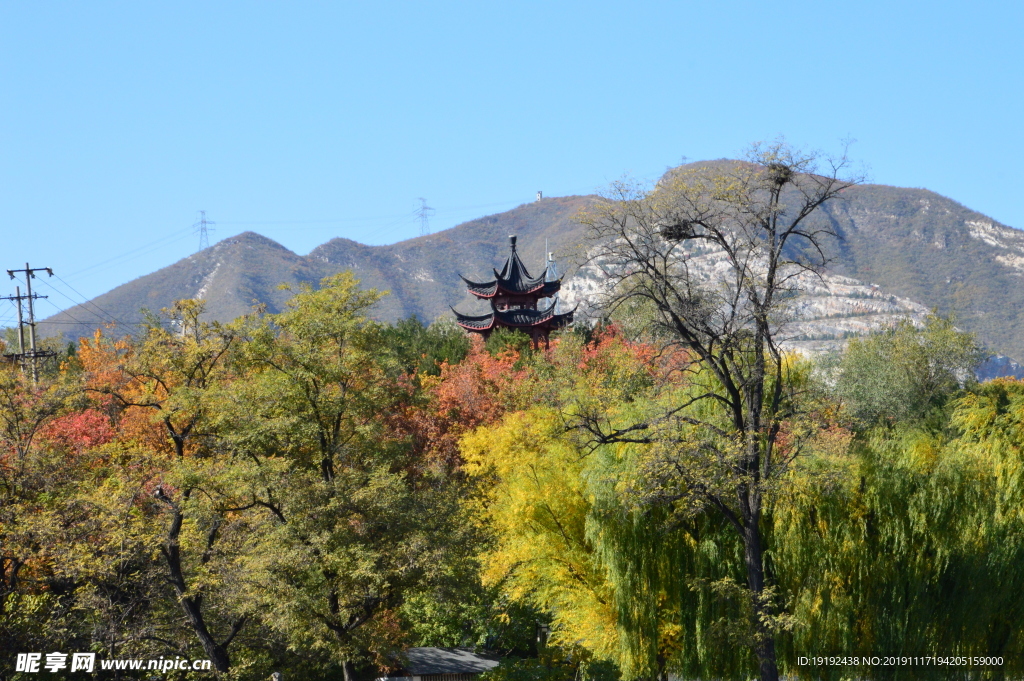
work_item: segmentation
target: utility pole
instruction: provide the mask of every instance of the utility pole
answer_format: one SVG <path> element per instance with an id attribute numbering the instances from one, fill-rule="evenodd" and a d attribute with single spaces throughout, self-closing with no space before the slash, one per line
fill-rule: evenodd
<path id="1" fill-rule="evenodd" d="M 9 300 L 15 303 L 17 307 L 18 325 L 18 353 L 5 353 L 4 358 L 10 361 L 18 361 L 23 371 L 25 367 L 25 350 L 24 327 L 22 301 L 28 296 L 22 296 L 20 286 L 17 286 L 15 296 L 5 296 L 1 299 Z"/>
<path id="2" fill-rule="evenodd" d="M 200 210 L 200 218 L 193 226 L 200 237 L 199 248 L 200 251 L 209 247 L 208 235 L 208 231 L 214 231 L 214 228 L 208 226 L 216 224 L 215 222 L 206 220 L 205 210 Z"/>
<path id="3" fill-rule="evenodd" d="M 31 282 L 37 271 L 45 271 L 52 277 L 53 273 L 51 268 L 46 267 L 38 268 L 31 268 L 27 262 L 25 269 L 7 270 L 11 280 L 15 279 L 15 273 L 25 273 L 27 289 L 26 295 L 22 296 L 20 292 L 20 287 L 16 287 L 17 295 L 4 297 L 9 300 L 17 300 L 19 319 L 19 353 L 6 355 L 9 359 L 21 361 L 24 367 L 25 360 L 29 360 L 31 364 L 32 379 L 34 383 L 38 381 L 38 359 L 55 356 L 55 351 L 37 351 L 33 299 L 49 297 L 31 293 Z M 22 299 L 27 299 L 28 303 L 29 320 L 27 324 L 29 328 L 29 341 L 30 349 L 26 353 L 24 346 L 23 322 L 21 304 Z"/>
<path id="4" fill-rule="evenodd" d="M 24 346 L 23 317 L 22 306 L 21 301 L 28 297 L 21 295 L 20 285 L 16 289 L 16 296 L 6 296 L 0 297 L 0 299 L 9 300 L 16 303 L 18 318 L 18 353 L 9 353 L 4 357 L 13 358 L 23 354 L 25 350 Z"/>
<path id="5" fill-rule="evenodd" d="M 420 208 L 415 211 L 416 214 L 419 218 L 421 227 L 420 231 L 420 235 L 423 236 L 430 234 L 429 225 L 429 216 L 435 212 L 434 209 L 426 205 L 426 199 L 422 198 L 416 199 L 421 202 Z"/>

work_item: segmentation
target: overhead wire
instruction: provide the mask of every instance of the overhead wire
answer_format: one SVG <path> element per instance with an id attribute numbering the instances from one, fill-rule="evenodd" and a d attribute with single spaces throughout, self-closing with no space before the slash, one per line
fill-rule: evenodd
<path id="1" fill-rule="evenodd" d="M 450 215 L 469 210 L 492 207 L 496 207 L 517 205 L 523 202 L 517 201 L 483 204 L 443 209 L 437 209 L 434 215 Z M 408 216 L 402 216 L 402 218 L 376 229 L 375 236 L 379 237 L 390 235 L 396 232 L 398 224 L 402 222 Z M 362 231 L 358 235 L 364 235 L 372 227 Z M 416 211 L 407 215 L 410 217 L 416 216 Z"/>
<path id="2" fill-rule="evenodd" d="M 396 230 L 388 228 L 393 228 L 406 220 L 408 216 L 403 216 L 403 217 L 388 224 L 378 228 L 376 228 L 376 233 L 380 235 L 393 233 Z M 365 235 L 366 230 L 360 233 Z M 367 229 L 373 229 L 372 227 Z M 411 216 L 415 214 L 410 214 Z"/>
<path id="3" fill-rule="evenodd" d="M 83 303 L 77 301 L 44 280 L 43 283 L 47 285 L 51 290 L 59 294 L 72 303 L 72 306 L 68 308 L 62 308 L 54 303 L 48 301 L 52 305 L 61 313 L 67 316 L 84 326 L 95 325 L 95 322 L 88 322 L 80 320 L 70 312 L 78 307 L 84 312 L 95 314 L 99 319 L 102 324 L 111 324 L 122 327 L 130 332 L 134 329 L 129 325 L 97 306 L 93 305 L 99 313 L 89 309 L 88 305 L 92 304 L 90 300 Z M 54 321 L 46 321 L 47 324 L 58 323 Z"/>
<path id="4" fill-rule="evenodd" d="M 227 221 L 219 220 L 217 224 L 224 225 L 262 225 L 281 224 L 285 225 L 292 224 L 330 224 L 348 222 L 369 222 L 383 220 L 399 220 L 416 216 L 418 211 L 411 211 L 404 213 L 379 216 L 320 219 L 286 220 L 255 220 Z M 460 206 L 436 209 L 434 214 L 444 214 L 466 210 L 499 206 L 510 205 L 520 201 L 505 201 L 503 202 L 465 206 Z"/>
<path id="5" fill-rule="evenodd" d="M 74 322 L 80 325 L 88 325 L 88 322 L 84 322 L 78 319 L 68 312 L 68 311 L 61 308 L 55 303 L 51 301 L 47 298 L 42 298 L 45 302 L 55 308 L 59 312 L 57 313 L 62 313 L 71 318 Z M 52 323 L 51 321 L 46 323 Z"/>
<path id="6" fill-rule="evenodd" d="M 135 257 L 147 254 L 152 251 L 184 238 L 192 232 L 192 227 L 183 230 L 179 230 L 154 241 L 135 248 L 103 261 L 94 264 L 72 273 L 67 276 L 70 278 L 74 278 L 84 273 L 93 271 L 101 267 L 130 256 Z M 146 251 L 141 253 L 138 251 Z"/>
<path id="7" fill-rule="evenodd" d="M 358 230 L 357 235 L 363 236 L 372 230 L 377 237 L 393 234 L 401 223 L 416 216 L 416 211 L 410 211 L 405 213 L 374 217 L 301 220 L 225 221 L 217 221 L 223 225 L 282 225 L 321 224 L 325 225 L 352 222 L 370 222 L 376 220 L 390 220 L 387 224 L 380 226 L 368 226 L 364 229 Z M 147 254 L 188 237 L 193 231 L 192 226 L 172 232 L 155 240 L 78 270 L 67 275 L 70 280 L 85 274 L 94 274 Z M 53 275 L 65 286 L 81 298 L 82 302 L 77 301 L 45 280 L 40 280 L 73 304 L 97 315 L 106 322 L 119 324 L 127 329 L 135 328 L 102 308 L 75 288 L 61 276 Z M 435 215 L 449 215 L 469 210 L 517 205 L 524 202 L 517 200 L 500 202 L 443 208 L 435 210 Z M 54 324 L 63 323 L 70 324 L 83 322 L 46 322 Z"/>
<path id="8" fill-rule="evenodd" d="M 400 215 L 395 214 L 383 216 L 356 218 L 318 219 L 296 220 L 272 220 L 250 221 L 228 221 L 218 220 L 217 225 L 267 225 L 282 224 L 286 225 L 291 224 L 334 224 L 344 222 L 368 222 L 380 220 L 390 220 L 396 218 L 402 219 L 413 216 L 415 212 L 411 211 Z"/>
<path id="9" fill-rule="evenodd" d="M 107 316 L 111 322 L 115 322 L 127 328 L 131 328 L 131 326 L 122 321 L 116 316 L 100 307 L 94 300 L 88 299 L 70 284 L 58 275 L 54 274 L 53 276 L 70 289 L 84 301 L 83 305 L 88 305 L 92 307 L 100 313 Z M 44 280 L 44 283 L 48 283 L 52 289 L 74 302 L 70 297 L 60 291 Z"/>
<path id="10" fill-rule="evenodd" d="M 368 225 L 355 231 L 355 235 L 362 236 L 372 231 L 378 236 L 393 234 L 401 223 L 416 217 L 418 211 L 412 211 L 394 215 L 353 218 L 342 218 L 299 220 L 285 220 L 217 221 L 221 225 L 322 225 L 327 226 L 333 224 L 359 222 L 363 223 L 388 220 L 388 223 L 380 226 Z M 451 215 L 470 210 L 518 205 L 524 202 L 518 200 L 506 201 L 435 209 L 434 215 Z M 293 229 L 322 229 L 325 227 L 298 227 Z"/>
<path id="11" fill-rule="evenodd" d="M 80 306 L 85 312 L 93 312 L 86 307 L 72 298 L 45 279 L 38 278 L 38 282 L 44 284 L 51 290 L 61 295 L 73 304 L 71 308 L 64 309 L 45 296 L 38 297 L 56 309 L 58 314 L 63 314 L 74 321 L 67 322 L 54 320 L 45 321 L 46 324 L 88 326 L 95 323 L 83 321 L 72 314 L 70 310 Z M 132 332 L 133 327 L 114 317 L 97 306 L 95 307 L 103 313 L 100 318 L 104 324 L 117 324 Z M 16 277 L 17 282 L 25 283 L 21 277 Z M 86 300 L 87 304 L 92 302 Z M 57 277 L 62 282 L 64 280 Z M 74 289 L 64 282 L 70 288 Z M 75 291 L 80 296 L 79 292 Z"/>
<path id="12" fill-rule="evenodd" d="M 45 296 L 41 296 L 37 299 L 41 300 L 55 308 L 60 313 L 64 313 L 74 321 L 68 322 L 47 322 L 47 324 L 76 325 L 82 325 L 86 326 L 89 324 L 81 321 L 65 310 L 63 310 L 55 303 Z M 14 322 L 14 319 L 9 320 Z M 18 278 L 19 282 L 20 278 Z"/>

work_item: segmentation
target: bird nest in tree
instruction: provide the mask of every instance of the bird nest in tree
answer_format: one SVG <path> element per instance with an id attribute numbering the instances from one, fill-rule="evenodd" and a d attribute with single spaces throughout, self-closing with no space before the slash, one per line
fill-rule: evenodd
<path id="1" fill-rule="evenodd" d="M 687 220 L 680 220 L 669 224 L 662 225 L 660 232 L 663 238 L 672 241 L 678 241 L 695 236 L 695 229 L 696 225 L 692 222 Z"/>
<path id="2" fill-rule="evenodd" d="M 776 162 L 772 162 L 766 166 L 768 178 L 771 183 L 778 186 L 782 186 L 792 179 L 793 172 L 791 167 L 785 164 Z"/>

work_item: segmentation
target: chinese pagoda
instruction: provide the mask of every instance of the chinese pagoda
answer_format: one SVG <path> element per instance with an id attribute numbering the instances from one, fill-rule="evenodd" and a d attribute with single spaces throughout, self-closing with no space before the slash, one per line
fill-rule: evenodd
<path id="1" fill-rule="evenodd" d="M 495 279 L 485 283 L 475 282 L 460 276 L 467 285 L 470 293 L 478 298 L 488 300 L 491 306 L 491 312 L 484 315 L 465 315 L 452 308 L 458 324 L 468 331 L 480 334 L 486 339 L 495 328 L 503 327 L 522 331 L 531 337 L 536 349 L 541 339 L 548 346 L 550 332 L 572 324 L 575 309 L 561 314 L 556 312 L 557 298 L 553 300 L 543 309 L 539 309 L 538 301 L 556 296 L 561 286 L 561 279 L 549 278 L 550 266 L 546 266 L 542 275 L 536 278 L 531 277 L 518 255 L 516 247 L 516 236 L 510 236 L 510 254 L 501 271 L 494 270 Z"/>

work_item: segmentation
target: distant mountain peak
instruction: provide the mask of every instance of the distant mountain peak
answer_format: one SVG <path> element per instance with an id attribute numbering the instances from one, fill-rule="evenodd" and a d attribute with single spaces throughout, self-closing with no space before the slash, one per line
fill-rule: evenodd
<path id="1" fill-rule="evenodd" d="M 292 253 L 292 251 L 279 243 L 258 233 L 251 231 L 247 231 L 242 233 L 222 240 L 210 248 L 215 248 L 222 245 L 225 247 L 232 246 L 259 246 L 272 248 Z"/>

